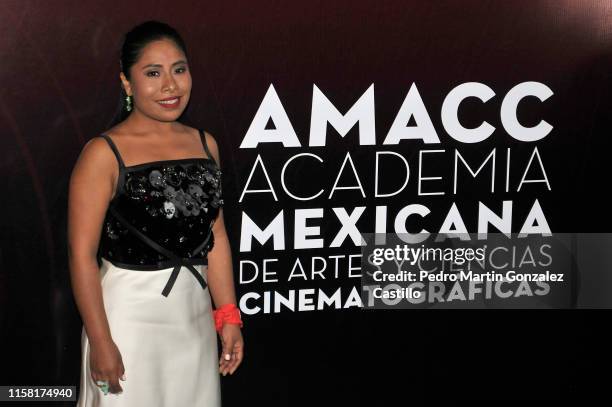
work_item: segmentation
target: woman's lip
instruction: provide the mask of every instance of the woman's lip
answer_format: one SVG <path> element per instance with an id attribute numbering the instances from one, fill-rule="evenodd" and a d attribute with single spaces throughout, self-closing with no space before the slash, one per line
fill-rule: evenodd
<path id="1" fill-rule="evenodd" d="M 178 106 L 180 101 L 180 97 L 176 97 L 172 98 L 169 98 L 162 100 L 156 102 L 165 108 L 174 108 Z M 172 103 L 167 103 L 167 101 L 171 101 L 169 100 L 174 100 L 174 102 Z M 166 102 L 166 103 L 162 103 L 162 102 Z"/>

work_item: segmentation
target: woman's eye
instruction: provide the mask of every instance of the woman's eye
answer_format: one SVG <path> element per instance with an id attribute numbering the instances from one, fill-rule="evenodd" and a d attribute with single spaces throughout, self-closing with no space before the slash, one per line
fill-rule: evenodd
<path id="1" fill-rule="evenodd" d="M 156 77 L 160 75 L 161 74 L 157 71 L 150 71 L 146 73 L 146 76 L 151 77 Z M 180 67 L 175 70 L 176 73 L 183 73 L 187 71 L 187 68 L 185 67 Z"/>

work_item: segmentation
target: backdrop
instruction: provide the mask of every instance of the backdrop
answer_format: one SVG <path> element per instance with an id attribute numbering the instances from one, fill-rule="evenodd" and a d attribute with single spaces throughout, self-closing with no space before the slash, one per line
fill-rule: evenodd
<path id="1" fill-rule="evenodd" d="M 2 358 L 0 385 L 78 385 L 81 323 L 72 298 L 66 255 L 67 182 L 84 142 L 106 130 L 116 106 L 120 90 L 118 52 L 123 32 L 146 19 L 158 19 L 178 28 L 188 45 L 194 85 L 185 123 L 208 130 L 218 141 L 222 162 L 226 225 L 231 239 L 237 292 L 245 324 L 246 360 L 235 375 L 222 378 L 224 405 L 378 405 L 391 398 L 413 406 L 480 399 L 485 401 L 582 400 L 602 385 L 594 369 L 610 365 L 609 334 L 604 332 L 603 311 L 365 310 L 355 292 L 359 285 L 359 244 L 351 230 L 365 233 L 420 230 L 443 231 L 463 223 L 467 231 L 476 232 L 488 212 L 507 213 L 505 231 L 608 232 L 610 228 L 608 189 L 612 2 L 606 1 L 555 0 L 505 1 L 260 1 L 256 2 L 72 1 L 3 1 L 0 6 L 0 132 L 0 162 L 7 185 L 1 202 L 0 311 Z M 574 301 L 552 302 L 541 302 L 551 308 L 573 308 Z"/>

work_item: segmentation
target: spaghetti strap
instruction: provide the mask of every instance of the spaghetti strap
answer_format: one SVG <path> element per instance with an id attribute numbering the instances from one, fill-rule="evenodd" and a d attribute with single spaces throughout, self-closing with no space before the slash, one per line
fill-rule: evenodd
<path id="1" fill-rule="evenodd" d="M 119 164 L 120 169 L 124 169 L 125 167 L 124 163 L 118 149 L 115 144 L 110 137 L 106 134 L 102 134 L 102 136 L 107 142 L 111 148 L 116 157 Z"/>
<path id="2" fill-rule="evenodd" d="M 122 191 L 125 183 L 126 174 L 126 168 L 118 149 L 112 139 L 106 134 L 102 134 L 102 136 L 107 142 L 111 148 L 118 162 L 119 169 L 119 173 L 116 186 L 116 190 L 114 195 L 112 199 L 114 200 Z"/>
<path id="3" fill-rule="evenodd" d="M 214 163 L 218 165 L 216 161 L 210 151 L 206 141 L 206 137 L 204 131 L 201 129 L 199 129 L 200 135 L 201 140 L 205 151 L 208 156 Z"/>

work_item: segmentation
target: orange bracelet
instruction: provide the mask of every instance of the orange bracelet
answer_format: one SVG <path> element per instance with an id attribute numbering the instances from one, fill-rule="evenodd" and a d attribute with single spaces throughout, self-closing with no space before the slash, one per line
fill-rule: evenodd
<path id="1" fill-rule="evenodd" d="M 213 311 L 213 315 L 215 324 L 215 328 L 217 332 L 220 332 L 222 328 L 225 323 L 234 324 L 238 324 L 242 329 L 243 325 L 238 307 L 235 304 L 229 303 L 224 305 Z"/>

